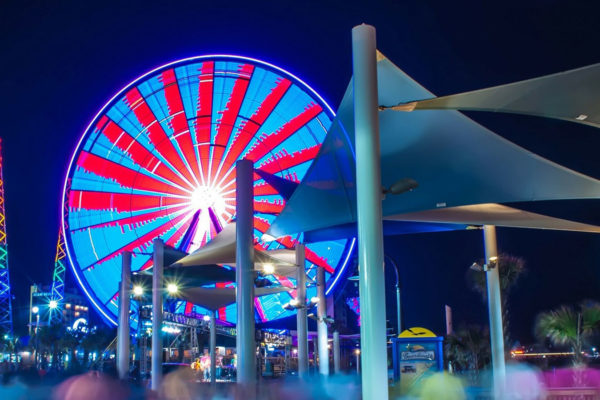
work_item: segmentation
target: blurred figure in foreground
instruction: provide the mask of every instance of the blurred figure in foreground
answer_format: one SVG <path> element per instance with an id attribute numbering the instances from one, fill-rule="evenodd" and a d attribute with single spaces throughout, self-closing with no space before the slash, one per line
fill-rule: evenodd
<path id="1" fill-rule="evenodd" d="M 118 381 L 97 372 L 89 372 L 85 374 L 78 375 L 68 379 L 59 385 L 54 391 L 52 398 L 54 400 L 126 400 L 129 395 L 129 391 Z"/>

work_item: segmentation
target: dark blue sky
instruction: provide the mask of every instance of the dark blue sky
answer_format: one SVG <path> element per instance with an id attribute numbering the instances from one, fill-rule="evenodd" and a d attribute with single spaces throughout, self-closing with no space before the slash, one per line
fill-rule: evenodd
<path id="1" fill-rule="evenodd" d="M 4 0 L 0 6 L 0 113 L 5 155 L 4 171 L 11 272 L 18 307 L 26 304 L 28 283 L 51 280 L 59 218 L 61 189 L 68 158 L 87 123 L 112 94 L 144 72 L 169 61 L 193 55 L 231 53 L 263 59 L 287 69 L 309 83 L 335 108 L 351 76 L 350 29 L 364 21 L 378 28 L 378 49 L 428 89 L 439 95 L 501 84 L 600 62 L 597 43 L 600 38 L 599 5 L 591 1 L 505 1 L 501 2 L 397 1 L 365 2 L 339 1 L 257 1 L 253 2 L 145 1 L 112 2 L 76 1 L 55 2 Z M 600 294 L 600 238 L 591 235 L 500 229 L 499 244 L 501 250 L 527 258 L 530 272 L 513 294 L 514 336 L 527 337 L 531 332 L 530 320 L 542 309 Z M 454 305 L 456 320 L 475 321 L 483 317 L 483 303 L 465 287 L 464 269 L 483 253 L 480 235 L 477 231 L 387 238 L 386 245 L 403 269 L 405 314 L 408 325 L 428 325 L 441 332 L 443 303 Z M 600 179 L 600 167 L 596 153 L 600 144 L 600 133 L 588 127 L 521 116 L 470 114 L 480 122 L 513 141 L 548 158 Z M 540 204 L 533 209 L 600 224 L 599 201 Z"/>

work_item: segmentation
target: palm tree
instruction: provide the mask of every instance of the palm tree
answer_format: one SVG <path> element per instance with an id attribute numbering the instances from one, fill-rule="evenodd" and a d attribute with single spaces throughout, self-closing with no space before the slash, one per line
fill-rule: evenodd
<path id="1" fill-rule="evenodd" d="M 511 289 L 515 287 L 518 280 L 526 271 L 525 262 L 523 258 L 506 254 L 500 254 L 498 258 L 498 263 L 500 282 L 503 331 L 505 346 L 508 349 L 510 345 L 509 322 L 510 324 L 508 300 Z M 485 302 L 487 299 L 487 289 L 486 274 L 472 269 L 468 269 L 467 276 L 472 288 L 479 293 Z"/>
<path id="2" fill-rule="evenodd" d="M 469 325 L 458 330 L 446 337 L 445 351 L 447 360 L 451 362 L 454 368 L 458 371 L 468 372 L 473 383 L 476 382 L 480 371 L 490 363 L 491 359 L 490 339 L 488 330 L 477 325 Z"/>
<path id="3" fill-rule="evenodd" d="M 578 309 L 568 306 L 562 306 L 555 310 L 545 312 L 540 314 L 537 318 L 535 325 L 536 334 L 541 338 L 548 338 L 555 346 L 567 346 L 571 348 L 573 352 L 573 362 L 577 367 L 585 363 L 582 353 L 583 342 L 595 333 L 600 330 L 600 303 L 587 301 L 580 304 Z"/>

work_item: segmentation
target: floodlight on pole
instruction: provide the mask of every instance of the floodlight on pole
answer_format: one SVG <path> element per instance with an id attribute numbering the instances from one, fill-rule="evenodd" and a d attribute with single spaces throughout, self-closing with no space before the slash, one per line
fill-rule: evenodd
<path id="1" fill-rule="evenodd" d="M 267 275 L 269 275 L 274 274 L 275 270 L 275 268 L 273 264 L 269 263 L 265 263 L 264 265 L 263 263 L 263 272 Z"/>
<path id="2" fill-rule="evenodd" d="M 417 188 L 419 185 L 417 181 L 411 178 L 402 178 L 393 184 L 388 188 L 383 188 L 382 190 L 384 195 L 387 194 L 391 194 L 398 195 L 407 192 L 411 191 Z"/>
<path id="3" fill-rule="evenodd" d="M 176 294 L 179 290 L 178 285 L 174 283 L 168 283 L 167 286 L 167 292 L 170 294 Z"/>
<path id="4" fill-rule="evenodd" d="M 134 296 L 138 297 L 142 296 L 144 292 L 144 288 L 143 287 L 139 285 L 135 285 L 133 288 L 133 292 Z"/>

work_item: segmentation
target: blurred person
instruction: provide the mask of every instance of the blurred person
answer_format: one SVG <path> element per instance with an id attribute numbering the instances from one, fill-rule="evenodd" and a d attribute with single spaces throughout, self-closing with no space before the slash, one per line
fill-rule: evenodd
<path id="1" fill-rule="evenodd" d="M 536 400 L 540 398 L 544 392 L 545 387 L 541 374 L 533 367 L 523 363 L 519 364 L 510 364 L 506 366 L 506 383 L 503 398 L 507 400 Z"/>
<path id="2" fill-rule="evenodd" d="M 195 381 L 194 372 L 191 368 L 180 368 L 164 376 L 158 392 L 158 398 L 161 400 L 190 400 L 198 398 L 192 386 L 193 382 Z"/>
<path id="3" fill-rule="evenodd" d="M 126 400 L 129 395 L 129 391 L 116 380 L 94 371 L 72 377 L 60 384 L 54 391 L 52 398 L 54 400 Z"/>
<path id="4" fill-rule="evenodd" d="M 466 400 L 466 396 L 461 379 L 444 372 L 435 373 L 423 379 L 416 389 L 416 398 L 423 400 L 437 400 L 441 399 L 448 400 Z"/>

